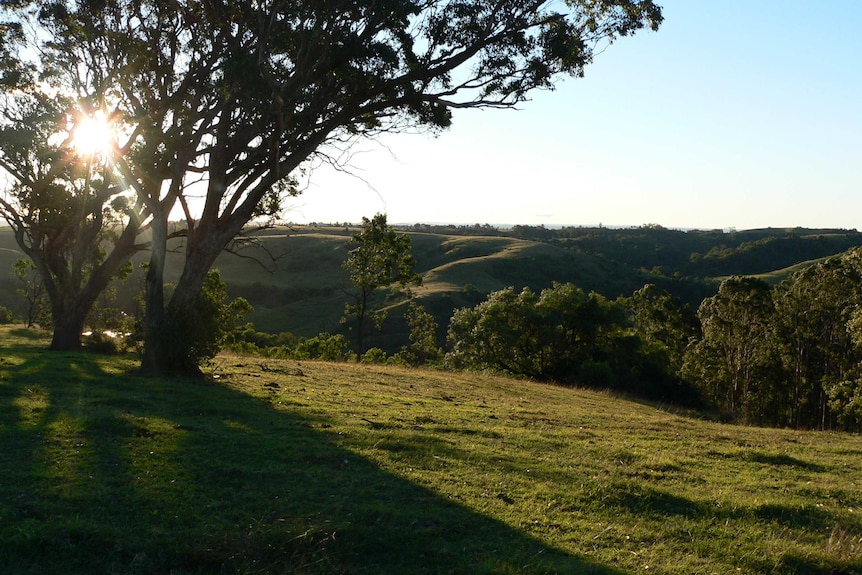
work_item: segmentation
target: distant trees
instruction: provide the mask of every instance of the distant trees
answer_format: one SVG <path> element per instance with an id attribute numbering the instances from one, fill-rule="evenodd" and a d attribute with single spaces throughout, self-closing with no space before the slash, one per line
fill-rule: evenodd
<path id="1" fill-rule="evenodd" d="M 513 288 L 496 291 L 476 307 L 457 310 L 451 319 L 448 336 L 449 352 L 446 359 L 455 367 L 492 370 L 546 381 L 620 390 L 649 397 L 691 403 L 695 395 L 677 380 L 669 370 L 668 354 L 650 346 L 646 338 L 633 328 L 624 299 L 612 301 L 594 292 L 589 294 L 571 284 L 555 284 L 538 295 L 527 287 L 517 293 Z"/>
<path id="2" fill-rule="evenodd" d="M 350 283 L 353 287 L 352 302 L 346 305 L 342 321 L 355 332 L 357 344 L 357 352 L 360 356 L 365 351 L 364 347 L 366 331 L 372 321 L 379 328 L 386 316 L 385 310 L 372 310 L 372 296 L 377 290 L 396 284 L 403 286 L 421 284 L 421 277 L 413 271 L 414 259 L 411 253 L 411 244 L 409 236 L 398 232 L 387 224 L 386 214 L 377 214 L 371 219 L 363 217 L 361 231 L 351 237 L 351 245 L 355 246 L 349 252 L 343 267 L 348 271 Z"/>
<path id="3" fill-rule="evenodd" d="M 856 430 L 862 426 L 858 404 L 861 396 L 862 350 L 859 345 L 859 329 L 862 306 L 862 250 L 855 249 L 802 270 L 774 289 L 758 279 L 735 277 L 724 281 L 716 295 L 704 301 L 698 312 L 703 328 L 703 337 L 688 348 L 683 374 L 702 389 L 714 406 L 733 419 L 761 424 L 823 429 L 837 427 Z"/>

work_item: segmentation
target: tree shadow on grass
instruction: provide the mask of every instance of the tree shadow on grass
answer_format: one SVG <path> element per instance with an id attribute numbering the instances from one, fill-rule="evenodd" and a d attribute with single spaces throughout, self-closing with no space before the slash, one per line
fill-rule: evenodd
<path id="1" fill-rule="evenodd" d="M 325 416 L 275 410 L 268 401 L 210 383 L 106 375 L 96 357 L 83 354 L 46 354 L 33 351 L 22 364 L 0 367 L 0 568 L 3 573 L 303 573 L 398 574 L 466 573 L 591 573 L 614 575 L 622 572 L 559 551 L 525 534 L 394 475 L 334 443 Z"/>
<path id="2" fill-rule="evenodd" d="M 683 497 L 639 483 L 621 483 L 612 484 L 610 492 L 603 502 L 618 508 L 623 512 L 635 514 L 648 520 L 665 522 L 672 519 L 693 520 L 713 519 L 719 525 L 733 523 L 749 513 L 758 519 L 791 531 L 809 530 L 813 532 L 829 532 L 839 522 L 830 512 L 816 508 L 801 508 L 788 505 L 764 504 L 745 509 L 720 508 Z M 828 564 L 820 560 L 789 553 L 782 555 L 780 568 L 776 570 L 774 557 L 748 558 L 749 568 L 758 573 L 780 573 L 788 575 L 843 575 L 858 571 L 861 564 L 858 558 L 849 557 L 853 553 L 847 553 L 848 561 L 835 561 Z"/>
<path id="3" fill-rule="evenodd" d="M 790 467 L 813 472 L 822 472 L 826 470 L 822 466 L 814 463 L 804 461 L 786 454 L 771 454 L 759 452 L 754 452 L 746 455 L 746 458 L 752 461 L 766 465 L 778 467 Z"/>

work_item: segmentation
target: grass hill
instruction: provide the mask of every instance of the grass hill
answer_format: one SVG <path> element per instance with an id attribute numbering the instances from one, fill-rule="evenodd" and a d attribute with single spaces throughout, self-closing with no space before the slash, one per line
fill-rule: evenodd
<path id="1" fill-rule="evenodd" d="M 0 327 L 0 572 L 10 574 L 170 573 L 175 574 L 507 574 L 594 573 L 843 575 L 862 572 L 862 440 L 858 435 L 757 429 L 717 424 L 604 394 L 493 377 L 372 366 L 267 360 L 232 356 L 216 357 L 210 382 L 139 378 L 132 373 L 134 358 L 44 353 L 39 333 Z"/>
<path id="2" fill-rule="evenodd" d="M 487 293 L 512 285 L 519 289 L 527 285 L 537 292 L 557 282 L 571 282 L 588 291 L 596 291 L 612 298 L 628 294 L 648 283 L 655 283 L 696 308 L 704 298 L 714 294 L 722 277 L 738 274 L 761 275 L 777 283 L 813 259 L 831 256 L 862 244 L 862 233 L 840 230 L 765 229 L 740 232 L 669 230 L 654 226 L 627 229 L 583 228 L 556 230 L 534 238 L 524 226 L 509 230 L 495 230 L 489 226 L 466 228 L 415 226 L 402 230 L 409 233 L 423 285 L 413 293 L 436 317 L 443 333 L 454 308 L 478 304 Z M 242 295 L 257 309 L 252 318 L 258 329 L 269 332 L 290 331 L 300 336 L 341 330 L 339 322 L 349 285 L 341 264 L 345 258 L 352 229 L 328 226 L 319 228 L 279 229 L 259 233 L 261 247 L 245 252 L 252 259 L 226 255 L 217 262 L 234 295 Z M 401 311 L 396 307 L 385 331 L 390 339 L 371 340 L 371 344 L 398 348 L 406 339 L 406 329 L 398 320 Z M 268 262 L 269 272 L 254 260 Z M 382 294 L 378 305 L 386 305 Z"/>
<path id="3" fill-rule="evenodd" d="M 599 228 L 565 228 L 556 230 L 519 225 L 510 230 L 499 230 L 491 226 L 427 226 L 418 224 L 401 230 L 409 233 L 423 284 L 414 294 L 434 314 L 441 328 L 441 339 L 454 308 L 478 304 L 487 293 L 512 285 L 519 289 L 527 285 L 538 292 L 556 281 L 573 283 L 588 291 L 593 290 L 612 298 L 630 294 L 647 283 L 657 283 L 696 309 L 702 299 L 714 293 L 722 277 L 741 274 L 756 275 L 777 283 L 802 266 L 862 244 L 862 235 L 854 230 L 769 229 L 741 231 L 682 231 L 653 226 L 621 229 Z M 256 234 L 257 244 L 241 251 L 239 255 L 223 254 L 216 263 L 233 296 L 244 296 L 256 309 L 251 318 L 258 330 L 272 332 L 290 331 L 298 336 L 313 336 L 322 331 L 341 332 L 339 321 L 347 298 L 348 278 L 340 264 L 346 259 L 350 235 L 357 230 L 339 226 L 266 229 Z M 18 310 L 20 305 L 10 267 L 21 256 L 8 229 L 0 231 L 0 304 Z M 371 344 L 396 349 L 406 341 L 406 328 L 399 319 L 401 309 L 396 304 L 386 327 L 387 339 L 371 340 Z M 125 308 L 132 311 L 132 299 L 142 286 L 140 272 L 118 289 Z M 177 279 L 183 258 L 177 245 L 168 258 L 166 277 L 169 282 Z M 376 304 L 387 305 L 384 293 Z"/>

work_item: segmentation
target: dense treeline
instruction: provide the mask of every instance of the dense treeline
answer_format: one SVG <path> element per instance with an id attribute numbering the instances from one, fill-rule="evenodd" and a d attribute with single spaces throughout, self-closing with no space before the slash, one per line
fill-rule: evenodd
<path id="1" fill-rule="evenodd" d="M 476 307 L 457 310 L 449 326 L 449 360 L 453 366 L 494 370 L 548 381 L 612 389 L 684 404 L 702 403 L 718 411 L 725 419 L 762 425 L 802 428 L 858 430 L 862 423 L 862 248 L 810 266 L 776 287 L 752 277 L 736 276 L 723 281 L 717 294 L 704 300 L 695 317 L 687 306 L 652 284 L 625 298 L 610 300 L 596 293 L 587 294 L 572 284 L 558 284 L 537 294 L 527 288 L 518 293 L 511 288 L 495 292 Z"/>
<path id="2" fill-rule="evenodd" d="M 453 367 L 486 369 L 548 381 L 613 389 L 651 398 L 690 404 L 697 403 L 696 390 L 678 377 L 684 346 L 696 333 L 697 327 L 684 306 L 654 286 L 647 286 L 630 297 L 610 300 L 594 292 L 588 294 L 571 283 L 557 284 L 537 294 L 528 288 L 518 292 L 509 288 L 492 293 L 485 301 L 474 307 L 457 310 L 451 320 L 448 335 L 449 352 L 447 359 Z"/>
<path id="3" fill-rule="evenodd" d="M 862 250 L 857 249 L 806 268 L 775 288 L 757 279 L 736 277 L 724 281 L 717 294 L 703 302 L 698 312 L 703 328 L 703 337 L 689 348 L 683 368 L 684 375 L 691 381 L 696 381 L 712 403 L 731 417 L 761 424 L 798 427 L 859 429 L 862 422 L 862 295 Z"/>
<path id="4" fill-rule="evenodd" d="M 862 234 L 855 230 L 809 229 L 765 229 L 740 231 L 708 230 L 673 230 L 655 224 L 631 228 L 581 227 L 546 228 L 542 226 L 514 226 L 509 234 L 516 237 L 546 242 L 604 256 L 612 260 L 653 271 L 659 274 L 701 277 L 756 274 L 786 268 L 803 261 L 813 260 L 837 254 L 862 244 Z"/>

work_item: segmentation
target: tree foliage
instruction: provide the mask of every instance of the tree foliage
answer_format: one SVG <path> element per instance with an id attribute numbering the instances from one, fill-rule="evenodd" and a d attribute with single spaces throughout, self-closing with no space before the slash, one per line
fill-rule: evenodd
<path id="1" fill-rule="evenodd" d="M 679 372 L 682 366 L 685 353 L 691 341 L 699 338 L 701 333 L 701 325 L 695 313 L 686 305 L 666 291 L 653 284 L 647 284 L 623 301 L 629 315 L 629 320 L 647 343 L 655 347 L 657 352 L 666 355 L 669 366 L 675 372 Z"/>
<path id="2" fill-rule="evenodd" d="M 433 315 L 426 310 L 423 306 L 415 301 L 411 301 L 405 314 L 405 319 L 410 329 L 409 339 L 411 344 L 402 349 L 399 353 L 404 360 L 411 364 L 424 364 L 430 361 L 438 360 L 443 354 L 443 350 L 437 344 L 437 333 L 438 325 Z"/>
<path id="3" fill-rule="evenodd" d="M 451 320 L 448 335 L 449 352 L 446 358 L 453 367 L 490 370 L 548 381 L 612 389 L 684 403 L 691 403 L 695 396 L 670 373 L 666 355 L 659 354 L 629 325 L 624 300 L 612 301 L 594 292 L 588 294 L 572 284 L 555 284 L 538 295 L 527 287 L 517 293 L 512 287 L 491 293 L 486 300 L 473 308 L 463 308 L 456 311 Z"/>
<path id="4" fill-rule="evenodd" d="M 763 424 L 823 429 L 837 427 L 856 430 L 862 423 L 859 417 L 860 377 L 862 373 L 862 349 L 859 345 L 859 335 L 862 275 L 862 251 L 855 249 L 804 269 L 776 288 L 752 278 L 732 278 L 723 282 L 718 294 L 704 301 L 698 313 L 703 325 L 703 337 L 686 352 L 684 371 L 688 378 L 699 385 L 713 405 L 733 419 Z"/>
<path id="5" fill-rule="evenodd" d="M 413 271 L 414 259 L 411 253 L 411 244 L 409 236 L 399 233 L 387 223 L 386 214 L 377 214 L 371 219 L 363 218 L 361 231 L 351 237 L 351 245 L 355 246 L 349 252 L 343 266 L 348 272 L 350 281 L 354 289 L 353 302 L 346 304 L 343 321 L 354 329 L 357 341 L 357 352 L 360 356 L 364 351 L 364 338 L 370 319 L 379 328 L 386 316 L 386 312 L 382 310 L 373 311 L 371 307 L 371 296 L 378 290 L 395 284 L 406 285 L 420 285 L 421 277 Z"/>

